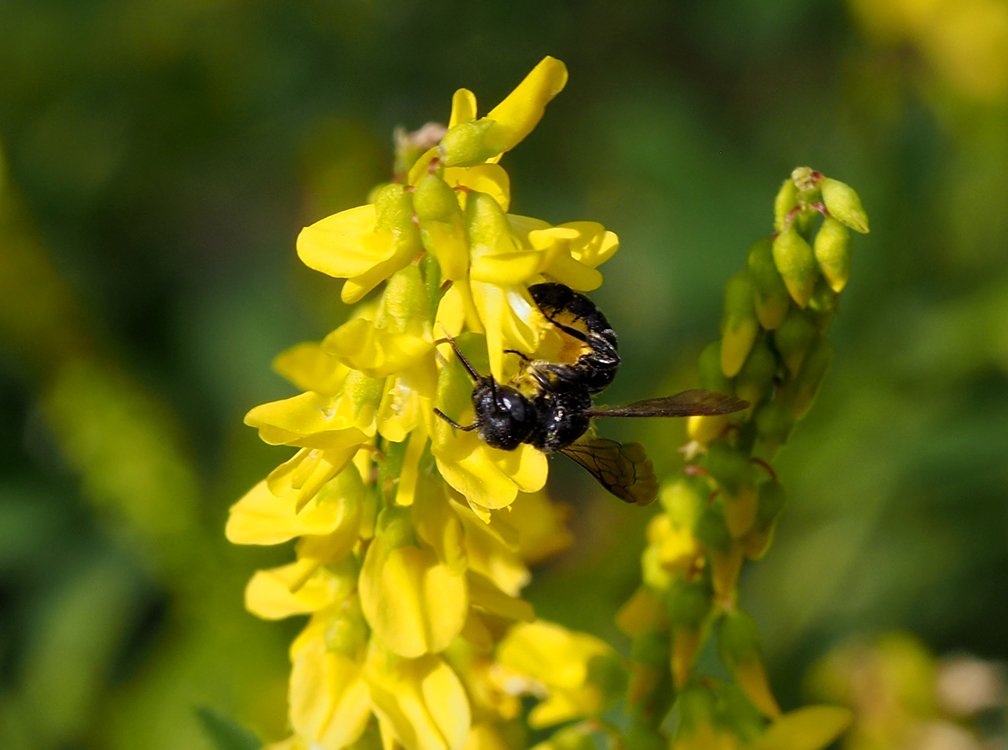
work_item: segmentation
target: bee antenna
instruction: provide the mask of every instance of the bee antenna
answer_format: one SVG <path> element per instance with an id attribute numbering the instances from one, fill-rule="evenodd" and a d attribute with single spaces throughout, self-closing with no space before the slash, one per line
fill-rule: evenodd
<path id="1" fill-rule="evenodd" d="M 434 342 L 435 344 L 448 343 L 450 344 L 455 354 L 463 365 L 472 379 L 477 382 L 480 378 L 480 375 L 460 350 L 454 338 L 446 333 L 444 337 Z"/>

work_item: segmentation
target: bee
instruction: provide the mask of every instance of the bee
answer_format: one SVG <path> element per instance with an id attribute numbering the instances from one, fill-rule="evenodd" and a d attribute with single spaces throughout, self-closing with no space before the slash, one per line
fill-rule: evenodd
<path id="1" fill-rule="evenodd" d="M 658 484 L 651 463 L 640 443 L 625 444 L 599 437 L 584 437 L 594 417 L 672 417 L 724 414 L 747 408 L 748 403 L 732 396 L 704 390 L 689 390 L 674 395 L 635 402 L 621 407 L 595 407 L 591 400 L 597 384 L 606 378 L 611 382 L 619 362 L 617 354 L 610 373 L 598 375 L 607 365 L 610 350 L 615 355 L 615 334 L 600 312 L 588 301 L 592 309 L 578 319 L 585 321 L 586 332 L 563 323 L 562 331 L 589 346 L 589 350 L 572 363 L 565 364 L 526 359 L 526 372 L 532 377 L 517 380 L 525 389 L 497 382 L 492 375 L 480 375 L 459 349 L 453 338 L 445 338 L 474 382 L 472 401 L 475 416 L 472 424 L 463 426 L 435 407 L 435 413 L 455 428 L 466 431 L 476 430 L 479 438 L 492 447 L 513 451 L 524 442 L 546 453 L 560 452 L 581 465 L 607 490 L 628 503 L 645 505 L 656 499 Z M 606 341 L 599 358 L 594 358 L 596 335 Z M 570 312 L 549 307 L 550 312 Z M 535 286 L 565 287 L 549 284 Z"/>

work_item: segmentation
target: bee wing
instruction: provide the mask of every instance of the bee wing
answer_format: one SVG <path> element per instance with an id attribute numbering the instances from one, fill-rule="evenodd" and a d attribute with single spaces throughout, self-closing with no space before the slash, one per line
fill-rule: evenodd
<path id="1" fill-rule="evenodd" d="M 748 407 L 749 403 L 736 397 L 708 390 L 695 389 L 668 396 L 643 400 L 619 407 L 596 407 L 586 411 L 589 417 L 680 417 L 696 415 L 710 415 L 725 414 L 739 411 Z"/>
<path id="2" fill-rule="evenodd" d="M 643 446 L 638 443 L 623 444 L 603 438 L 589 437 L 559 450 L 592 474 L 603 487 L 623 501 L 638 505 L 647 505 L 657 497 L 658 484 L 651 461 L 647 458 Z"/>

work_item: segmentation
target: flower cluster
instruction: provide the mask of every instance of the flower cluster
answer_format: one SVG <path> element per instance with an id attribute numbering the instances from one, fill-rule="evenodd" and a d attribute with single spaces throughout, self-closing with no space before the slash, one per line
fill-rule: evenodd
<path id="1" fill-rule="evenodd" d="M 542 220 L 509 214 L 510 180 L 498 160 L 534 129 L 549 102 L 567 82 L 562 62 L 546 57 L 500 105 L 478 118 L 474 94 L 460 89 L 453 98 L 450 122 L 435 144 L 402 161 L 403 179 L 377 188 L 371 203 L 330 216 L 304 229 L 296 242 L 300 259 L 313 269 L 343 280 L 342 300 L 356 305 L 351 319 L 318 343 L 302 344 L 278 357 L 276 366 L 302 393 L 252 409 L 245 419 L 267 443 L 294 447 L 296 452 L 233 506 L 227 527 L 228 540 L 240 544 L 276 544 L 296 540 L 296 562 L 254 575 L 246 591 L 247 608 L 266 619 L 308 614 L 309 622 L 291 646 L 290 719 L 293 734 L 277 748 L 399 747 L 426 750 L 516 747 L 522 693 L 544 699 L 528 720 L 538 726 L 598 714 L 610 694 L 596 675 L 619 673 L 618 660 L 606 644 L 538 621 L 520 593 L 529 576 L 526 565 L 569 542 L 560 512 L 544 497 L 547 457 L 527 444 L 509 452 L 488 447 L 473 431 L 458 430 L 435 415 L 435 408 L 466 424 L 473 383 L 444 341 L 453 338 L 473 362 L 502 382 L 515 376 L 512 350 L 533 356 L 549 337 L 549 325 L 528 294 L 528 286 L 549 278 L 583 291 L 602 283 L 597 267 L 618 249 L 616 235 L 589 221 L 552 226 Z"/>
<path id="2" fill-rule="evenodd" d="M 782 715 L 768 683 L 755 622 L 737 607 L 737 582 L 744 560 L 760 558 L 768 549 L 786 495 L 770 463 L 798 420 L 808 409 L 832 359 L 825 335 L 835 315 L 839 294 L 847 283 L 851 254 L 850 231 L 868 232 L 868 219 L 853 188 L 804 166 L 785 180 L 775 201 L 775 236 L 752 245 L 745 268 L 727 282 L 720 340 L 707 347 L 699 361 L 702 386 L 738 396 L 751 404 L 747 410 L 731 415 L 690 417 L 686 474 L 663 485 L 660 495 L 661 513 L 651 521 L 642 562 L 644 583 L 620 614 L 620 626 L 636 639 L 633 698 L 640 736 L 654 737 L 674 691 L 679 722 L 674 748 L 747 747 L 754 737 L 761 736 L 759 747 L 823 747 L 846 725 L 850 715 L 842 709 L 816 707 Z M 694 662 L 703 645 L 714 637 L 722 663 L 735 678 L 731 684 L 698 676 Z M 764 716 L 774 721 L 764 735 Z M 799 746 L 788 738 L 805 737 Z"/>

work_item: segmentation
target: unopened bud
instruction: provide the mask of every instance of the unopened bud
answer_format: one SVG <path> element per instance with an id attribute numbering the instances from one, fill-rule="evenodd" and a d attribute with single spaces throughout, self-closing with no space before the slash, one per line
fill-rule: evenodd
<path id="1" fill-rule="evenodd" d="M 741 539 L 752 529 L 756 521 L 758 508 L 758 495 L 755 487 L 750 484 L 745 484 L 732 493 L 725 492 L 722 497 L 726 525 L 733 539 Z"/>
<path id="2" fill-rule="evenodd" d="M 795 424 L 795 419 L 789 406 L 778 399 L 761 406 L 754 417 L 758 438 L 765 453 L 771 455 L 786 442 L 791 430 Z"/>
<path id="3" fill-rule="evenodd" d="M 827 339 L 819 337 L 815 342 L 804 359 L 801 369 L 793 382 L 787 386 L 785 395 L 789 398 L 795 418 L 799 418 L 805 414 L 812 403 L 820 385 L 832 361 L 832 348 Z"/>
<path id="4" fill-rule="evenodd" d="M 462 166 L 473 166 L 484 162 L 497 154 L 499 150 L 487 143 L 487 135 L 494 126 L 494 121 L 486 118 L 460 123 L 449 129 L 441 140 L 442 159 L 445 167 Z"/>
<path id="5" fill-rule="evenodd" d="M 777 372 L 778 364 L 777 358 L 768 345 L 766 336 L 762 336 L 757 342 L 752 349 L 735 381 L 735 395 L 751 404 L 756 404 L 772 396 L 774 389 L 774 379 Z"/>
<path id="6" fill-rule="evenodd" d="M 774 231 L 779 233 L 783 229 L 789 217 L 790 212 L 798 205 L 798 190 L 793 179 L 789 178 L 784 180 L 775 198 L 774 205 Z"/>
<path id="7" fill-rule="evenodd" d="M 469 246 L 465 231 L 463 216 L 455 191 L 436 174 L 426 174 L 418 181 L 414 194 L 413 201 L 420 227 L 420 235 L 423 246 L 432 255 L 438 259 L 444 277 L 453 280 L 463 278 L 468 270 Z"/>
<path id="8" fill-rule="evenodd" d="M 721 659 L 735 676 L 739 686 L 753 704 L 763 713 L 768 716 L 778 716 L 780 710 L 772 694 L 763 664 L 762 652 L 755 623 L 749 616 L 738 610 L 734 610 L 725 613 L 718 625 L 718 648 Z"/>
<path id="9" fill-rule="evenodd" d="M 703 349 L 698 360 L 698 381 L 703 388 L 724 393 L 732 393 L 732 385 L 730 379 L 725 376 L 721 366 L 721 354 L 722 342 L 718 340 L 710 343 Z"/>
<path id="10" fill-rule="evenodd" d="M 799 307 L 805 308 L 811 296 L 818 272 L 812 248 L 793 226 L 788 226 L 773 239 L 772 253 L 775 264 L 791 297 Z"/>
<path id="11" fill-rule="evenodd" d="M 747 557 L 754 559 L 760 559 L 769 548 L 772 541 L 777 519 L 786 502 L 786 494 L 779 482 L 771 480 L 760 485 L 758 489 L 758 506 L 756 522 L 753 528 L 742 542 Z"/>
<path id="12" fill-rule="evenodd" d="M 723 442 L 719 442 L 711 445 L 707 455 L 706 467 L 711 476 L 717 481 L 723 491 L 732 494 L 739 492 L 742 487 L 752 483 L 753 468 L 746 453 L 730 446 Z"/>
<path id="13" fill-rule="evenodd" d="M 833 291 L 839 293 L 846 285 L 849 275 L 851 259 L 851 252 L 850 231 L 842 222 L 830 217 L 826 217 L 815 237 L 813 245 L 814 254 L 820 270 Z"/>
<path id="14" fill-rule="evenodd" d="M 790 300 L 787 288 L 774 262 L 773 253 L 773 242 L 768 238 L 752 244 L 747 257 L 747 266 L 753 287 L 755 310 L 761 326 L 767 330 L 773 330 L 783 321 L 790 307 Z"/>
<path id="15" fill-rule="evenodd" d="M 817 337 L 817 330 L 815 324 L 805 313 L 794 310 L 785 320 L 778 329 L 773 332 L 773 342 L 774 346 L 781 356 L 788 371 L 792 377 L 796 375 L 800 369 L 805 356 L 813 342 Z"/>
<path id="16" fill-rule="evenodd" d="M 759 324 L 755 313 L 752 283 L 746 271 L 741 271 L 730 278 L 726 286 L 724 311 L 722 321 L 721 369 L 725 376 L 732 377 L 739 372 L 754 342 L 759 329 Z"/>
<path id="17" fill-rule="evenodd" d="M 376 215 L 376 223 L 379 228 L 386 229 L 394 233 L 408 231 L 411 226 L 415 232 L 416 227 L 413 221 L 414 210 L 412 200 L 412 195 L 403 184 L 392 183 L 384 186 L 375 194 L 374 199 Z"/>
<path id="18" fill-rule="evenodd" d="M 699 628 L 713 607 L 712 592 L 703 580 L 699 578 L 687 583 L 680 576 L 670 587 L 665 596 L 666 607 L 669 623 L 674 627 Z"/>
<path id="19" fill-rule="evenodd" d="M 829 214 L 848 227 L 860 233 L 867 233 L 869 229 L 868 218 L 863 208 L 858 194 L 847 184 L 831 178 L 823 177 L 820 186 L 823 202 Z"/>

